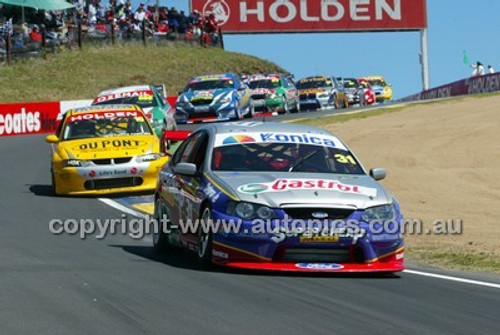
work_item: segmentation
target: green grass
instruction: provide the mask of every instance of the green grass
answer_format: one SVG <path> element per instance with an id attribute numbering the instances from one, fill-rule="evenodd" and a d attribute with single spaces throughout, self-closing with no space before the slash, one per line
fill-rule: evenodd
<path id="1" fill-rule="evenodd" d="M 138 84 L 166 84 L 169 94 L 176 95 L 185 85 L 190 78 L 197 75 L 228 72 L 245 73 L 268 72 L 287 72 L 275 64 L 258 58 L 242 54 L 229 52 L 214 48 L 201 48 L 182 44 L 180 45 L 156 47 L 152 46 L 145 47 L 141 45 L 115 46 L 87 47 L 80 51 L 66 51 L 56 54 L 47 55 L 44 59 L 33 59 L 0 66 L 0 102 L 40 101 L 57 100 L 89 99 L 95 97 L 100 91 L 115 87 Z"/>

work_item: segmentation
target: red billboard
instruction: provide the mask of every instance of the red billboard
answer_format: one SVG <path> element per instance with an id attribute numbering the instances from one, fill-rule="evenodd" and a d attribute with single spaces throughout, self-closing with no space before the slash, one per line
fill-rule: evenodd
<path id="1" fill-rule="evenodd" d="M 214 14 L 225 34 L 256 33 L 283 33 L 306 32 L 348 32 L 371 31 L 391 31 L 418 30 L 427 28 L 426 0 L 191 0 L 191 10 L 197 9 L 205 15 Z"/>
<path id="2" fill-rule="evenodd" d="M 40 102 L 38 103 L 24 103 L 0 104 L 0 137 L 16 135 L 37 134 L 51 132 L 55 131 L 57 123 L 56 119 L 58 114 L 60 113 L 60 102 Z"/>

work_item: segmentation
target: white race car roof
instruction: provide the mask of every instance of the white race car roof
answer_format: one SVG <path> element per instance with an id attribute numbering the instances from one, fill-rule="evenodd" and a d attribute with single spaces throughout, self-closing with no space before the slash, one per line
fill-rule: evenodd
<path id="1" fill-rule="evenodd" d="M 98 96 L 103 96 L 107 95 L 118 94 L 127 92 L 146 91 L 152 91 L 151 87 L 147 85 L 137 85 L 135 86 L 130 86 L 112 89 L 101 92 Z"/>

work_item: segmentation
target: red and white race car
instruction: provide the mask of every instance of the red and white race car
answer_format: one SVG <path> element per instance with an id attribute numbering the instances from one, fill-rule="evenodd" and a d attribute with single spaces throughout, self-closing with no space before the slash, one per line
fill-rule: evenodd
<path id="1" fill-rule="evenodd" d="M 363 105 L 372 105 L 376 103 L 376 95 L 372 88 L 370 83 L 369 82 L 369 81 L 364 78 L 359 78 L 358 81 L 359 85 L 364 88 L 364 99 L 361 99 Z"/>

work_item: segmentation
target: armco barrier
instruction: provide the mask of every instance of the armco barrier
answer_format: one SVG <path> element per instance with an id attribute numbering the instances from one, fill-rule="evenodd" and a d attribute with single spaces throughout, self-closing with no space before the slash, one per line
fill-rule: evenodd
<path id="1" fill-rule="evenodd" d="M 73 108 L 89 106 L 93 100 L 74 100 L 72 101 L 34 102 L 20 103 L 0 104 L 0 137 L 9 136 L 36 134 L 51 133 L 55 131 L 57 127 L 58 119 L 60 119 L 60 115 Z M 177 96 L 167 98 L 170 105 L 175 106 Z"/>
<path id="2" fill-rule="evenodd" d="M 458 96 L 475 94 L 490 93 L 500 91 L 500 73 L 495 73 L 482 76 L 474 77 L 469 78 L 435 88 L 398 100 L 397 102 L 407 102 L 437 99 Z"/>

